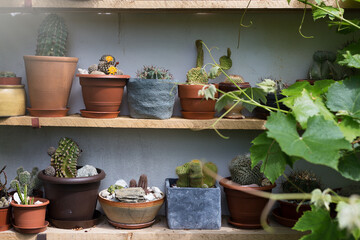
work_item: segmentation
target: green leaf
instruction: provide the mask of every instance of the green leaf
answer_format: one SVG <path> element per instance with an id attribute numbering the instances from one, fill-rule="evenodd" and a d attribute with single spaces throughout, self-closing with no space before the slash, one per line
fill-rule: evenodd
<path id="1" fill-rule="evenodd" d="M 266 98 L 266 94 L 262 89 L 258 88 L 247 88 L 245 91 L 248 96 L 249 96 L 255 101 L 259 103 L 261 102 L 266 104 L 267 100 Z M 244 103 L 243 102 L 243 106 L 248 110 L 251 112 L 256 108 L 256 106 L 252 104 Z M 246 99 L 247 101 L 247 98 L 243 98 Z"/>
<path id="2" fill-rule="evenodd" d="M 315 208 L 313 205 L 311 211 L 306 211 L 298 221 L 292 229 L 303 232 L 307 231 L 311 231 L 311 233 L 302 237 L 301 240 L 337 240 L 341 239 L 346 235 L 345 231 L 340 230 L 336 221 L 331 218 L 329 212 L 322 208 Z"/>
<path id="3" fill-rule="evenodd" d="M 356 181 L 360 181 L 360 160 L 358 156 L 353 152 L 354 153 L 347 154 L 340 159 L 338 168 L 340 173 L 346 178 Z"/>
<path id="4" fill-rule="evenodd" d="M 217 101 L 215 105 L 215 109 L 218 113 L 219 112 L 228 104 L 234 102 L 234 98 L 230 96 L 232 95 L 231 94 L 229 91 L 228 93 L 222 94 L 220 98 Z"/>
<path id="5" fill-rule="evenodd" d="M 331 111 L 340 113 L 338 115 L 348 115 L 354 118 L 360 119 L 360 76 L 354 76 L 349 79 L 343 81 L 343 83 L 337 82 L 330 87 L 328 91 L 327 96 L 328 101 L 326 103 L 327 106 Z"/>
<path id="6" fill-rule="evenodd" d="M 338 62 L 341 65 L 345 65 L 349 67 L 360 69 L 360 54 L 358 54 L 352 55 L 348 50 L 343 56 L 344 59 Z"/>
<path id="7" fill-rule="evenodd" d="M 328 16 L 330 20 L 334 20 L 336 17 L 340 17 L 343 15 L 344 11 L 344 9 L 340 8 L 340 9 L 329 6 L 326 6 L 323 4 L 322 3 L 320 7 L 323 9 L 313 7 L 312 11 L 314 20 L 317 20 L 321 18 L 326 18 L 324 17 Z"/>
<path id="8" fill-rule="evenodd" d="M 301 157 L 310 162 L 315 164 L 319 164 L 331 167 L 332 168 L 337 169 L 340 156 L 340 150 L 352 150 L 350 143 L 344 139 L 344 136 L 337 125 L 333 121 L 325 120 L 323 116 L 313 116 L 308 119 L 307 128 L 301 137 L 297 131 L 296 120 L 291 116 L 278 112 L 276 113 L 271 113 L 265 126 L 269 131 L 267 132 L 268 137 L 275 139 L 279 144 L 281 148 L 287 155 L 292 156 Z"/>
<path id="9" fill-rule="evenodd" d="M 350 61 L 349 59 L 345 59 L 349 56 L 347 53 L 349 52 L 350 53 L 350 59 L 351 57 L 351 56 L 360 54 L 360 40 L 357 41 L 349 44 L 347 46 L 342 49 L 338 51 L 337 58 L 337 60 L 336 60 L 338 64 L 347 66 L 347 65 Z M 355 63 L 354 65 L 356 65 Z"/>
<path id="10" fill-rule="evenodd" d="M 210 78 L 212 79 L 217 77 L 218 75 L 219 77 L 218 71 L 219 73 L 220 67 L 217 65 L 215 65 L 210 69 L 209 74 L 209 78 Z"/>
<path id="11" fill-rule="evenodd" d="M 358 31 L 359 29 L 356 27 L 352 25 L 347 22 L 346 22 L 339 20 L 333 20 L 335 21 L 330 21 L 328 24 L 329 27 L 335 27 L 337 32 L 343 34 L 347 34 Z M 360 25 L 360 20 L 358 19 L 348 19 L 349 22 L 351 22 L 356 25 Z"/>
<path id="12" fill-rule="evenodd" d="M 286 165 L 292 166 L 293 162 L 295 161 L 291 158 L 282 151 L 278 143 L 274 139 L 268 138 L 265 132 L 255 138 L 252 142 L 252 147 L 250 148 L 252 164 L 252 167 L 256 166 L 260 162 L 262 162 L 261 168 L 261 172 L 273 183 L 284 173 Z"/>
<path id="13" fill-rule="evenodd" d="M 345 139 L 351 142 L 358 137 L 360 137 L 360 131 L 359 122 L 355 120 L 350 117 L 345 116 L 339 124 L 340 129 L 343 133 L 345 137 Z"/>

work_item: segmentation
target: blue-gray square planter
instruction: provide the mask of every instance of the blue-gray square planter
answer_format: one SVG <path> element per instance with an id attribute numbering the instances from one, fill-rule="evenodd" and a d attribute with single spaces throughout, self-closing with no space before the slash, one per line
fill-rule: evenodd
<path id="1" fill-rule="evenodd" d="M 143 119 L 167 119 L 171 118 L 175 101 L 175 97 L 177 92 L 177 85 L 170 80 L 146 79 L 135 78 L 131 78 L 128 83 L 127 86 L 128 102 L 130 117 L 134 118 Z"/>
<path id="2" fill-rule="evenodd" d="M 170 187 L 176 183 L 177 179 L 167 178 L 165 183 L 166 185 L 166 206 L 167 222 L 170 229 L 221 229 L 221 193 L 219 185 L 217 183 L 215 188 L 176 188 Z"/>

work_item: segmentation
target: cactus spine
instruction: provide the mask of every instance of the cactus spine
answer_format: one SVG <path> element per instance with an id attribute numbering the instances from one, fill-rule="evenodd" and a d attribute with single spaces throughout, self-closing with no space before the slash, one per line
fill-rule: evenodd
<path id="1" fill-rule="evenodd" d="M 50 14 L 42 22 L 38 31 L 36 55 L 41 56 L 65 56 L 66 52 L 66 45 L 68 34 L 67 26 L 62 18 L 55 14 Z"/>
<path id="2" fill-rule="evenodd" d="M 232 181 L 241 185 L 245 185 L 256 184 L 260 186 L 262 185 L 263 174 L 260 171 L 260 164 L 257 165 L 253 168 L 251 168 L 251 163 L 250 154 L 247 154 L 243 155 L 239 155 L 233 159 L 230 163 L 229 168 L 231 175 Z"/>

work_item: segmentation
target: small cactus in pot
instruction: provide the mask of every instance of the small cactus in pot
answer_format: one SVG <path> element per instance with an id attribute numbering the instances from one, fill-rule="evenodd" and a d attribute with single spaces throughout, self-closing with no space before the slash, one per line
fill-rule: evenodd
<path id="1" fill-rule="evenodd" d="M 262 186 L 263 184 L 263 175 L 260 171 L 260 168 L 261 164 L 258 164 L 252 168 L 251 163 L 250 155 L 248 152 L 247 154 L 239 155 L 233 159 L 231 161 L 229 165 L 229 169 L 231 176 L 231 180 L 236 183 L 242 185 L 253 185 Z"/>
<path id="2" fill-rule="evenodd" d="M 136 74 L 137 78 L 146 79 L 158 79 L 171 80 L 173 79 L 173 75 L 168 70 L 161 67 L 153 66 L 143 66 L 143 68 L 139 70 L 138 70 Z"/>
<path id="3" fill-rule="evenodd" d="M 14 180 L 13 179 L 10 183 L 10 187 L 18 192 L 24 193 L 26 187 L 26 194 L 29 196 L 33 196 L 35 193 L 35 196 L 37 191 L 38 193 L 41 187 L 41 183 L 37 176 L 39 169 L 36 167 L 33 168 L 31 172 L 26 171 L 23 167 L 19 167 L 16 171 L 17 175 Z"/>

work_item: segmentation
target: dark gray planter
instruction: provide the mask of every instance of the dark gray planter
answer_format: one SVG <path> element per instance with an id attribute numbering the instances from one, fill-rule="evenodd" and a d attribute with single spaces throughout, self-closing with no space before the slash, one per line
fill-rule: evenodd
<path id="1" fill-rule="evenodd" d="M 128 103 L 130 115 L 132 118 L 147 119 L 168 119 L 172 117 L 176 93 L 177 93 L 177 85 L 169 80 L 145 79 L 131 78 L 127 85 Z"/>
<path id="2" fill-rule="evenodd" d="M 168 225 L 170 229 L 220 229 L 221 225 L 221 193 L 219 185 L 217 183 L 216 188 L 172 188 L 171 186 L 176 183 L 177 179 L 167 178 L 166 181 L 166 212 Z"/>

